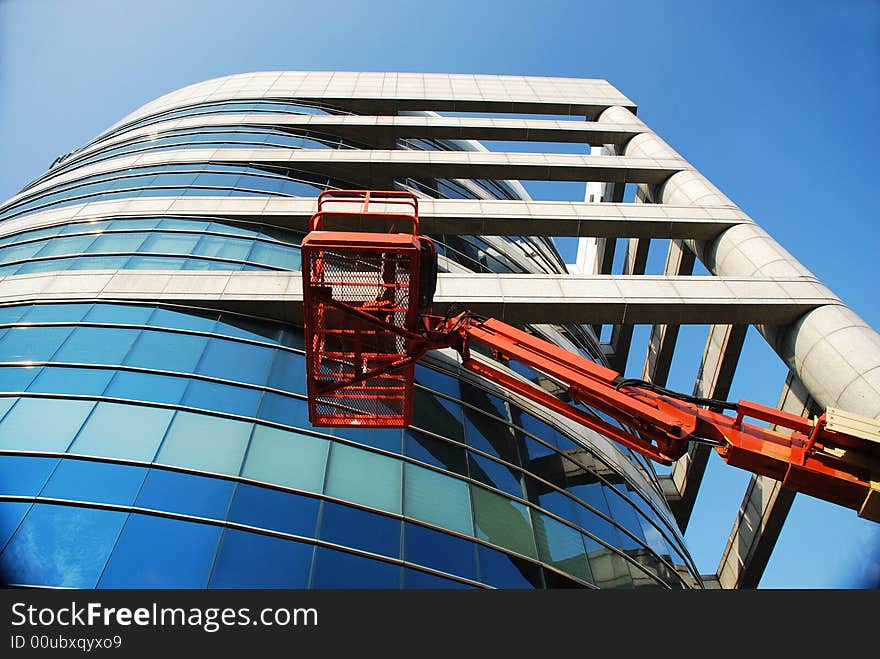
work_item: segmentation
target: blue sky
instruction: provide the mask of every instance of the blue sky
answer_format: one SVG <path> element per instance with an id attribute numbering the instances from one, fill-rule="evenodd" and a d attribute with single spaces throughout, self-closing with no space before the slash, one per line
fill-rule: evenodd
<path id="1" fill-rule="evenodd" d="M 796 9 L 785 0 L 725 2 L 688 1 L 438 0 L 432 3 L 394 0 L 297 2 L 281 1 L 153 0 L 149 3 L 100 0 L 0 0 L 0 199 L 7 198 L 48 167 L 55 157 L 78 147 L 145 102 L 187 84 L 222 75 L 255 70 L 371 70 L 516 74 L 606 78 L 639 105 L 639 116 L 726 193 L 875 328 L 880 326 L 877 292 L 876 160 L 880 139 L 875 123 L 880 105 L 880 3 L 871 0 L 801 1 Z M 853 512 L 798 495 L 761 587 L 852 587 L 880 577 L 880 525 L 860 521 Z M 713 459 L 686 539 L 702 572 L 714 571 L 749 476 Z M 764 341 L 751 330 L 731 396 L 775 404 L 786 372 Z M 669 384 L 677 389 L 691 389 L 706 330 L 685 328 Z"/>

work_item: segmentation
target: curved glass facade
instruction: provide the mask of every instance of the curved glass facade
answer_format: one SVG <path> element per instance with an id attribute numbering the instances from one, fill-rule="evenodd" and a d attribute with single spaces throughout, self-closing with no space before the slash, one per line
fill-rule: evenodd
<path id="1" fill-rule="evenodd" d="M 6 583 L 20 586 L 97 588 L 423 588 L 692 587 L 699 580 L 651 471 L 625 451 L 459 369 L 454 356 L 436 352 L 417 367 L 414 424 L 403 430 L 317 429 L 308 425 L 301 328 L 247 315 L 149 302 L 94 301 L 0 306 L 0 571 Z M 66 270 L 298 270 L 300 232 L 215 214 L 132 216 L 120 211 L 109 218 L 72 220 L 0 234 L 0 276 Z M 112 169 L 128 147 L 172 155 L 194 135 L 215 139 L 216 127 L 125 142 L 126 133 L 161 122 L 246 112 L 314 113 L 342 111 L 272 99 L 233 99 L 223 103 L 202 103 L 128 121 L 67 158 L 0 210 L 2 220 L 96 200 L 151 196 L 310 195 L 337 182 L 303 173 L 210 162 Z M 530 238 L 442 237 L 444 267 L 501 272 L 553 271 L 559 259 L 548 242 Z M 586 354 L 598 354 L 585 328 L 557 328 L 556 333 Z M 352 148 L 341 140 L 310 143 L 301 135 L 284 148 Z M 473 198 L 511 186 L 455 182 Z M 103 166 L 103 173 L 77 176 L 78 167 Z M 432 196 L 442 197 L 450 182 L 434 182 Z"/>

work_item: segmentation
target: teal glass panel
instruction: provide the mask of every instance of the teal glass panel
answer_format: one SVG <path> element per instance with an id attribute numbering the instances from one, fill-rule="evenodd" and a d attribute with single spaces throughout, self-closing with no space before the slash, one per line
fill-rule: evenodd
<path id="1" fill-rule="evenodd" d="M 28 514 L 0 557 L 0 569 L 9 583 L 20 585 L 69 587 L 74 588 L 94 588 L 126 517 L 127 513 L 75 507 L 37 504 Z"/>
<path id="2" fill-rule="evenodd" d="M 468 483 L 413 464 L 407 463 L 404 466 L 404 515 L 467 535 L 474 535 L 471 506 Z"/>
<path id="3" fill-rule="evenodd" d="M 76 438 L 69 452 L 82 455 L 90 455 L 142 461 L 152 461 L 174 413 L 170 410 L 145 406 L 100 402 Z"/>
<path id="4" fill-rule="evenodd" d="M 306 436 L 293 432 L 257 425 L 254 430 L 253 437 L 247 456 L 242 474 L 246 478 L 316 493 L 322 492 L 330 442 L 321 438 Z"/>
<path id="5" fill-rule="evenodd" d="M 124 362 L 129 365 L 147 368 L 186 373 L 192 373 L 208 340 L 202 336 L 189 335 L 166 332 L 144 330 Z"/>
<path id="6" fill-rule="evenodd" d="M 77 327 L 53 357 L 53 361 L 60 362 L 91 364 L 120 364 L 131 348 L 140 331 L 117 328 Z"/>
<path id="7" fill-rule="evenodd" d="M 534 525 L 539 559 L 565 572 L 588 582 L 592 582 L 592 575 L 590 571 L 581 534 L 574 529 L 546 515 L 531 510 Z"/>
<path id="8" fill-rule="evenodd" d="M 166 434 L 166 438 L 156 459 L 159 463 L 225 474 L 238 475 L 253 424 L 214 416 L 185 412 L 178 412 Z"/>
<path id="9" fill-rule="evenodd" d="M 247 260 L 253 263 L 268 265 L 291 270 L 298 270 L 301 266 L 300 250 L 291 247 L 269 243 L 255 242 Z"/>
<path id="10" fill-rule="evenodd" d="M 15 261 L 19 261 L 31 258 L 47 244 L 44 242 L 36 242 L 34 243 L 28 243 L 5 248 L 0 251 L 0 263 L 10 263 Z"/>
<path id="11" fill-rule="evenodd" d="M 326 493 L 331 496 L 385 511 L 401 513 L 401 488 L 402 466 L 399 460 L 335 442 L 331 451 L 328 472 Z"/>
<path id="12" fill-rule="evenodd" d="M 471 485 L 476 527 L 478 537 L 499 546 L 535 558 L 536 553 L 532 529 L 527 507 L 481 487 Z"/>
<path id="13" fill-rule="evenodd" d="M 96 235 L 84 235 L 65 238 L 56 238 L 44 244 L 46 245 L 34 256 L 40 257 L 83 253 L 96 239 Z"/>
<path id="14" fill-rule="evenodd" d="M 0 448 L 8 449 L 42 451 L 65 451 L 95 405 L 93 401 L 29 398 L 22 398 L 8 413 L 0 426 Z"/>

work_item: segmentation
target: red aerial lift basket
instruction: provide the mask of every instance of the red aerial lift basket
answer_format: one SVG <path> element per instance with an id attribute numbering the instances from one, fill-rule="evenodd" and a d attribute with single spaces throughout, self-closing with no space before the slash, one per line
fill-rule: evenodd
<path id="1" fill-rule="evenodd" d="M 402 427 L 411 423 L 414 364 L 409 356 L 420 312 L 433 294 L 433 286 L 427 286 L 420 304 L 420 266 L 429 271 L 432 257 L 436 276 L 436 251 L 432 240 L 418 236 L 418 201 L 411 193 L 400 191 L 331 190 L 321 193 L 308 235 L 302 240 L 302 266 L 309 416 L 312 425 L 327 427 Z M 392 231 L 403 229 L 411 233 L 381 233 L 390 227 Z"/>

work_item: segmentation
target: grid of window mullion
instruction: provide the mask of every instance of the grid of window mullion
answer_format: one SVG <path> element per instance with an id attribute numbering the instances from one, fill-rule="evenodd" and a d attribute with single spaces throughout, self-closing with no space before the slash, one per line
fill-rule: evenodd
<path id="1" fill-rule="evenodd" d="M 257 148 L 322 148 L 351 149 L 360 148 L 347 142 L 326 137 L 319 137 L 313 132 L 305 131 L 300 135 L 292 133 L 247 131 L 243 130 L 215 131 L 202 130 L 198 131 L 187 129 L 189 132 L 163 137 L 154 136 L 135 138 L 126 142 L 116 143 L 90 153 L 81 160 L 72 161 L 63 167 L 53 171 L 53 176 L 67 173 L 81 167 L 111 160 L 122 155 L 129 155 L 160 151 L 207 147 L 218 148 L 234 145 L 245 145 Z M 156 144 L 139 148 L 129 148 L 161 141 L 170 138 L 206 134 L 218 134 L 217 140 L 195 140 L 188 142 L 179 142 Z M 319 147 L 288 144 L 275 144 L 267 142 L 265 138 L 273 135 L 279 137 L 289 137 L 292 141 L 298 138 L 323 145 Z M 221 137 L 233 133 L 263 135 L 263 140 L 234 139 Z"/>
<path id="2" fill-rule="evenodd" d="M 632 532 L 628 530 L 616 521 L 590 506 L 572 494 L 555 486 L 534 474 L 523 469 L 517 465 L 513 465 L 476 449 L 465 447 L 469 450 L 476 452 L 490 459 L 503 465 L 509 469 L 512 468 L 549 485 L 555 490 L 561 492 L 591 512 L 610 522 L 615 526 L 641 545 L 645 545 L 652 552 L 654 551 L 649 547 Z M 660 532 L 662 537 L 683 557 L 688 556 L 681 542 L 673 536 L 674 540 L 671 541 L 666 529 L 660 527 L 635 505 L 631 503 L 629 497 L 622 493 L 608 480 L 597 473 L 593 475 L 605 486 L 612 488 L 623 501 L 628 502 L 638 516 Z M 582 469 L 582 466 L 544 440 L 513 424 L 502 420 L 490 415 L 494 419 L 506 423 L 517 431 L 532 438 L 561 456 L 565 460 Z M 599 453 L 588 447 L 583 447 L 610 469 L 617 472 L 609 461 L 601 457 Z M 467 404 L 440 393 L 429 390 L 433 395 L 442 397 L 464 406 Z M 641 497 L 652 510 L 657 511 L 648 499 L 641 494 L 637 488 L 633 487 L 637 495 Z M 447 438 L 441 437 L 420 428 L 421 431 L 454 444 L 459 444 Z M 627 483 L 632 484 L 628 479 L 624 478 Z M 533 413 L 527 409 L 527 413 Z M 468 406 L 476 410 L 473 406 Z"/>
<path id="3" fill-rule="evenodd" d="M 523 555 L 509 549 L 474 536 L 468 535 L 408 516 L 404 513 L 393 513 L 329 495 L 325 492 L 317 493 L 253 480 L 245 477 L 207 472 L 201 470 L 157 463 L 118 458 L 106 458 L 98 456 L 85 456 L 63 453 L 0 450 L 0 455 L 13 455 L 43 458 L 54 458 L 141 467 L 231 481 L 239 485 L 252 485 L 347 506 L 366 512 L 417 525 L 510 554 L 534 564 L 554 571 L 585 586 L 593 585 L 535 558 Z M 481 583 L 404 559 L 397 559 L 347 546 L 320 540 L 320 524 L 315 532 L 315 538 L 286 533 L 273 529 L 242 524 L 228 520 L 229 508 L 224 517 L 201 517 L 175 512 L 129 506 L 63 499 L 48 499 L 44 497 L 21 497 L 13 495 L 0 495 L 0 500 L 39 499 L 44 502 L 66 503 L 88 507 L 126 510 L 133 513 L 140 513 L 217 525 L 229 522 L 230 527 L 293 540 L 317 541 L 319 545 L 344 550 L 374 558 L 414 567 L 442 576 L 451 576 L 464 583 Z M 156 452 L 161 451 L 161 443 Z"/>
<path id="4" fill-rule="evenodd" d="M 86 185 L 165 174 L 216 174 L 243 175 L 303 183 L 314 185 L 308 181 L 271 173 L 266 169 L 250 166 L 246 163 L 231 165 L 219 165 L 210 161 L 179 163 L 170 163 L 137 167 L 128 166 L 119 170 L 112 170 L 65 181 L 57 185 L 45 187 L 38 191 L 20 198 L 13 203 L 2 208 L 0 214 L 5 215 L 10 211 L 50 195 L 71 191 Z M 131 190 L 151 189 L 151 185 L 141 187 L 110 189 L 105 192 L 123 192 Z M 170 186 L 171 187 L 197 187 L 223 189 L 237 189 L 217 186 Z M 139 173 L 137 169 L 148 169 L 153 170 Z M 169 186 L 156 186 L 157 190 Z M 208 166 L 199 170 L 198 165 Z M 79 198 L 74 194 L 71 199 Z"/>

